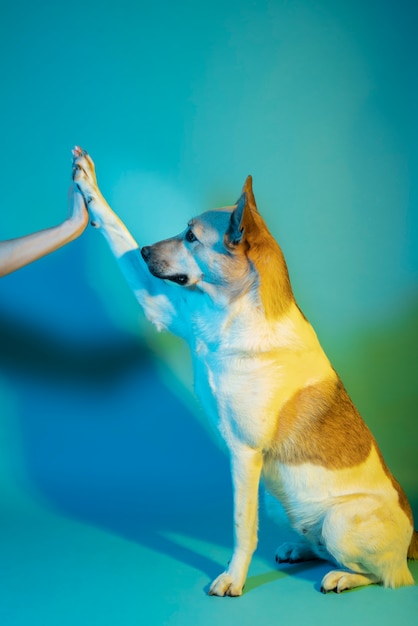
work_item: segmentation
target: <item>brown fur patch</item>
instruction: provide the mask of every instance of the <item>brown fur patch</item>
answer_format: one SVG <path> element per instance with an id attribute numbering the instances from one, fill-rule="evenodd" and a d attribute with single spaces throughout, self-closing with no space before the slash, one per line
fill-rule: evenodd
<path id="1" fill-rule="evenodd" d="M 413 525 L 412 511 L 405 493 L 388 468 L 373 436 L 352 402 L 341 381 L 338 377 L 336 380 L 327 380 L 313 386 L 308 386 L 299 390 L 285 405 L 279 415 L 277 434 L 273 453 L 281 462 L 291 465 L 310 463 L 335 470 L 353 467 L 361 464 L 367 459 L 373 445 L 377 451 L 382 467 L 398 494 L 399 505 Z"/>
<path id="2" fill-rule="evenodd" d="M 412 537 L 410 545 L 408 551 L 408 558 L 411 559 L 418 560 L 418 532 L 415 530 Z"/>
<path id="3" fill-rule="evenodd" d="M 241 219 L 240 226 L 243 236 L 240 246 L 256 270 L 259 281 L 259 293 L 265 316 L 269 320 L 280 319 L 294 299 L 287 267 L 282 251 L 274 238 L 269 231 L 263 219 L 258 211 L 252 187 L 252 177 L 248 175 L 243 190 L 243 194 L 238 202 L 238 207 L 244 198 L 245 204 Z M 235 225 L 232 229 L 235 233 L 239 230 Z"/>
<path id="4" fill-rule="evenodd" d="M 282 251 L 270 233 L 259 215 L 257 215 L 257 222 L 262 222 L 262 226 L 258 230 L 258 237 L 253 241 L 251 235 L 248 240 L 249 245 L 249 249 L 247 253 L 248 257 L 253 264 L 259 276 L 259 289 L 260 297 L 266 318 L 269 320 L 280 319 L 288 308 L 293 299 L 293 295 L 286 263 Z"/>
<path id="5" fill-rule="evenodd" d="M 296 392 L 283 408 L 279 416 L 275 450 L 280 461 L 289 465 L 296 465 L 308 462 L 331 469 L 339 469 L 356 466 L 365 461 L 369 455 L 374 440 L 372 435 L 350 399 L 341 381 L 337 378 L 336 380 L 327 380 L 315 385 L 305 387 Z"/>

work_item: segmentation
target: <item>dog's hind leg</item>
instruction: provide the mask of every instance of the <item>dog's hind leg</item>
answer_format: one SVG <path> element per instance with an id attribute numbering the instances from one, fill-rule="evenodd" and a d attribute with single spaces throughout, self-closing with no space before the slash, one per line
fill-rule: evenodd
<path id="1" fill-rule="evenodd" d="M 332 571 L 323 578 L 322 587 L 324 591 L 334 590 L 339 591 L 369 584 L 378 583 L 391 588 L 415 584 L 407 564 L 407 554 L 412 532 L 411 522 L 396 501 L 377 496 L 358 495 L 336 505 L 327 513 L 322 530 L 322 535 L 326 548 L 336 561 L 349 571 Z"/>
<path id="2" fill-rule="evenodd" d="M 323 579 L 321 585 L 321 589 L 325 594 L 329 591 L 335 591 L 338 593 L 345 590 L 352 589 L 356 587 L 379 583 L 389 587 L 396 587 L 415 584 L 407 565 L 406 560 L 392 559 L 389 556 L 386 567 L 381 568 L 381 574 L 364 573 L 356 571 L 346 571 L 334 570 L 328 573 Z M 353 564 L 351 569 L 355 570 L 360 569 L 361 571 L 361 566 Z"/>

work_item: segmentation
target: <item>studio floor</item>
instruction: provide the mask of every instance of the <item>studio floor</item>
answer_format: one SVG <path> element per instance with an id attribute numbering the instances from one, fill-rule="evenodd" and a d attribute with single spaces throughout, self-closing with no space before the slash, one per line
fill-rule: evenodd
<path id="1" fill-rule="evenodd" d="M 292 624 L 299 625 L 340 624 L 403 625 L 416 623 L 418 611 L 418 587 L 403 588 L 395 591 L 373 586 L 339 594 L 322 594 L 319 589 L 320 580 L 329 567 L 326 563 L 310 563 L 277 567 L 272 558 L 277 537 L 265 519 L 261 520 L 262 539 L 253 561 L 243 596 L 239 598 L 214 598 L 206 594 L 209 581 L 223 568 L 229 557 L 228 542 L 230 535 L 226 511 L 221 508 L 219 517 L 209 511 L 185 511 L 171 524 L 169 508 L 162 525 L 146 522 L 138 509 L 128 524 L 136 526 L 136 533 L 126 536 L 121 532 L 68 518 L 39 503 L 19 501 L 2 514 L 0 586 L 2 597 L 0 611 L 1 623 L 5 626 L 132 626 L 138 624 L 192 626 L 220 624 L 255 625 Z M 413 563 L 411 568 L 418 581 L 418 563 Z"/>

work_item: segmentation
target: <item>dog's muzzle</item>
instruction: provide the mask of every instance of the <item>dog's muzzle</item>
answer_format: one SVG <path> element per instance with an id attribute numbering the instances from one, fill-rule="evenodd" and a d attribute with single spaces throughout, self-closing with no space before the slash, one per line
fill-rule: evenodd
<path id="1" fill-rule="evenodd" d="M 158 278 L 171 281 L 183 286 L 187 285 L 188 281 L 188 277 L 186 274 L 182 274 L 166 275 L 162 272 L 153 264 L 151 259 L 152 253 L 152 246 L 144 246 L 141 250 L 141 254 L 144 260 L 147 264 L 149 270 L 151 274 Z"/>
<path id="2" fill-rule="evenodd" d="M 141 254 L 145 262 L 149 262 L 148 261 L 151 255 L 151 247 L 149 246 L 143 246 L 141 250 Z"/>

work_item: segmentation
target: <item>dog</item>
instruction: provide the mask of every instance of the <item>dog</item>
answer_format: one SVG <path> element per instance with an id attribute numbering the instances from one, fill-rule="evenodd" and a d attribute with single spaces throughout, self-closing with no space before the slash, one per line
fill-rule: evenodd
<path id="1" fill-rule="evenodd" d="M 196 395 L 229 449 L 234 496 L 234 549 L 228 568 L 211 583 L 209 594 L 219 596 L 241 596 L 251 559 L 257 544 L 259 483 L 262 479 L 269 493 L 280 501 L 294 530 L 300 535 L 300 542 L 282 544 L 275 553 L 277 562 L 294 562 L 318 558 L 330 561 L 337 567 L 322 579 L 321 590 L 337 592 L 374 583 L 393 588 L 414 583 L 406 558 L 418 559 L 418 532 L 414 531 L 412 512 L 403 490 L 388 469 L 376 443 L 323 350 L 313 329 L 295 302 L 284 255 L 258 211 L 249 175 L 236 205 L 210 210 L 190 220 L 182 234 L 140 249 L 131 234 L 106 202 L 98 187 L 93 160 L 77 145 L 73 151 L 73 179 L 85 198 L 93 224 L 102 231 L 145 315 L 160 329 L 167 329 L 187 340 L 192 353 Z"/>

